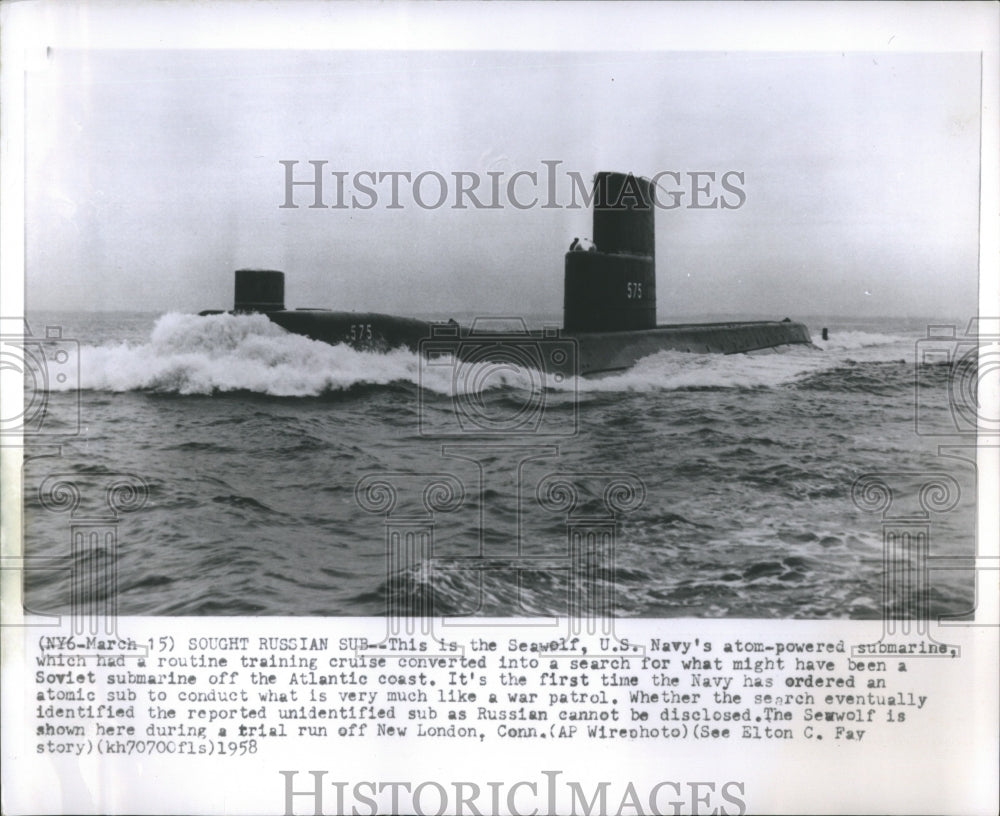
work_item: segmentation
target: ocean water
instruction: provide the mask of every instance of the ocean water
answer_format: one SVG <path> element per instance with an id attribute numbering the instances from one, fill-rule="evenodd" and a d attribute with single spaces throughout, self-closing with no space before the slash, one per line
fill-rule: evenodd
<path id="1" fill-rule="evenodd" d="M 48 363 L 48 397 L 40 433 L 29 442 L 24 469 L 25 554 L 54 560 L 25 572 L 26 608 L 53 613 L 69 605 L 73 575 L 99 566 L 113 545 L 118 613 L 134 615 L 382 615 L 389 604 L 430 604 L 439 615 L 563 615 L 582 582 L 620 617 L 873 618 L 924 598 L 930 614 L 962 614 L 974 606 L 972 572 L 939 570 L 892 596 L 884 595 L 883 533 L 909 523 L 927 531 L 930 557 L 974 554 L 975 469 L 965 455 L 939 456 L 941 442 L 971 444 L 948 401 L 963 388 L 949 364 L 914 366 L 930 320 L 806 320 L 818 348 L 735 356 L 661 352 L 625 372 L 592 379 L 561 380 L 545 373 L 470 367 L 444 359 L 431 366 L 412 352 L 367 353 L 287 334 L 261 315 L 29 314 L 36 337 L 49 325 L 62 327 L 63 364 Z M 605 550 L 581 572 L 568 542 L 574 534 L 604 536 Z M 893 491 L 890 507 L 878 505 L 879 490 L 851 491 L 857 478 L 878 473 Z M 100 545 L 72 553 L 73 534 L 98 529 Z M 126 479 L 140 485 L 138 494 L 116 487 L 114 513 L 107 504 L 108 488 Z M 387 538 L 401 530 L 405 547 L 389 552 Z M 73 484 L 77 504 L 52 485 Z"/>

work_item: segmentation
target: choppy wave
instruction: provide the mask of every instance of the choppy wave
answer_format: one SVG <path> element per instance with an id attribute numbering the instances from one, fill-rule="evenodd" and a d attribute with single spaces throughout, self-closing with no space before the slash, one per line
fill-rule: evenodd
<path id="1" fill-rule="evenodd" d="M 852 485 L 860 474 L 891 471 L 895 513 L 913 513 L 928 466 L 957 480 L 959 507 L 934 518 L 933 556 L 967 556 L 975 552 L 975 473 L 970 464 L 936 457 L 937 438 L 921 431 L 955 433 L 953 369 L 943 365 L 922 370 L 917 394 L 911 364 L 921 335 L 911 321 L 854 321 L 811 348 L 732 356 L 661 352 L 611 376 L 564 382 L 497 366 L 486 376 L 449 365 L 430 364 L 411 352 L 364 353 L 286 333 L 263 316 L 147 316 L 141 325 L 111 314 L 94 316 L 77 336 L 99 337 L 81 350 L 79 406 L 67 393 L 49 400 L 40 445 L 63 433 L 60 458 L 28 456 L 25 463 L 25 548 L 32 556 L 66 558 L 67 516 L 44 505 L 42 486 L 55 469 L 79 487 L 83 511 L 102 513 L 106 484 L 124 472 L 142 479 L 149 491 L 145 506 L 122 515 L 116 563 L 121 614 L 379 615 L 391 594 L 394 610 L 431 601 L 443 615 L 565 615 L 568 598 L 595 588 L 623 616 L 878 618 L 884 604 L 882 518 L 853 502 Z M 373 474 L 390 476 L 398 499 L 392 513 L 406 519 L 423 507 L 426 476 L 449 473 L 465 490 L 461 505 L 433 513 L 433 534 L 403 562 L 386 562 L 387 515 L 360 505 L 356 486 Z M 571 540 L 583 520 L 608 518 L 602 485 L 618 473 L 634 476 L 646 487 L 644 504 L 617 519 L 613 564 L 574 574 Z M 972 573 L 955 570 L 936 573 L 926 596 L 934 614 L 959 614 L 974 604 Z M 54 612 L 69 608 L 73 584 L 62 571 L 29 570 L 24 577 L 29 608 Z M 571 509 L 551 509 L 536 489 L 551 474 L 563 474 L 581 484 Z M 456 388 L 482 388 L 460 406 L 447 397 Z M 544 400 L 525 400 L 527 387 L 547 383 Z M 489 435 L 498 427 L 515 435 Z"/>
<path id="2" fill-rule="evenodd" d="M 831 334 L 828 340 L 824 340 L 820 337 L 813 337 L 813 343 L 825 351 L 851 351 L 861 349 L 893 347 L 903 344 L 908 348 L 912 347 L 913 339 L 900 335 L 894 335 L 852 330 L 835 332 Z"/>
<path id="3" fill-rule="evenodd" d="M 148 343 L 138 345 L 84 346 L 80 352 L 80 387 L 87 390 L 120 391 L 142 390 L 190 395 L 232 391 L 248 391 L 279 396 L 310 396 L 363 384 L 386 384 L 400 379 L 411 380 L 417 377 L 417 355 L 399 350 L 385 355 L 360 353 L 344 345 L 332 346 L 288 333 L 262 315 L 235 316 L 226 314 L 203 317 L 171 313 L 159 318 Z M 67 381 L 67 389 L 77 384 Z"/>
<path id="4" fill-rule="evenodd" d="M 262 315 L 213 315 L 204 317 L 172 313 L 159 318 L 147 343 L 88 346 L 81 348 L 79 382 L 72 376 L 60 387 L 113 392 L 136 391 L 196 395 L 243 391 L 281 397 L 310 397 L 367 386 L 380 387 L 398 383 L 413 385 L 444 395 L 500 389 L 532 389 L 542 384 L 556 391 L 605 392 L 708 389 L 746 389 L 779 387 L 856 362 L 902 361 L 913 357 L 913 341 L 903 336 L 856 331 L 834 333 L 828 341 L 815 340 L 820 350 L 793 347 L 781 352 L 744 355 L 703 355 L 664 351 L 641 360 L 628 371 L 597 378 L 563 381 L 528 371 L 479 365 L 423 365 L 419 355 L 403 348 L 384 353 L 358 351 L 346 345 L 331 345 L 287 332 Z"/>

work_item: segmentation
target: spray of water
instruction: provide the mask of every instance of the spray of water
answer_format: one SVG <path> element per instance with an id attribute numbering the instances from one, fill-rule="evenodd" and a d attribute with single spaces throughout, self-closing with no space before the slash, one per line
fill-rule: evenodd
<path id="1" fill-rule="evenodd" d="M 602 377 L 560 382 L 550 376 L 540 378 L 537 372 L 520 372 L 508 366 L 494 372 L 469 371 L 463 362 L 450 366 L 423 366 L 417 353 L 402 348 L 383 353 L 359 351 L 345 345 L 331 345 L 286 332 L 262 315 L 213 315 L 204 317 L 172 313 L 159 318 L 147 343 L 82 347 L 79 383 L 72 377 L 59 387 L 118 392 L 138 390 L 189 395 L 241 391 L 288 397 L 316 396 L 361 385 L 415 384 L 443 395 L 467 393 L 469 389 L 532 389 L 542 380 L 551 390 L 591 392 L 648 391 L 700 388 L 745 388 L 776 387 L 852 361 L 870 362 L 905 359 L 913 354 L 911 338 L 862 332 L 843 332 L 817 343 L 821 350 L 793 347 L 783 352 L 746 355 L 703 355 L 666 351 L 642 359 L 630 370 Z"/>

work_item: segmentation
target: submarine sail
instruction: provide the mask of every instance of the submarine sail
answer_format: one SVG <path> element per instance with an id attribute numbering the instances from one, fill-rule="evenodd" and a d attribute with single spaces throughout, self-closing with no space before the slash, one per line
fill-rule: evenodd
<path id="1" fill-rule="evenodd" d="M 652 183 L 631 175 L 616 173 L 599 173 L 595 179 L 593 223 L 594 248 L 590 251 L 570 250 L 565 257 L 564 288 L 564 330 L 568 332 L 594 332 L 651 329 L 656 326 L 655 232 Z"/>

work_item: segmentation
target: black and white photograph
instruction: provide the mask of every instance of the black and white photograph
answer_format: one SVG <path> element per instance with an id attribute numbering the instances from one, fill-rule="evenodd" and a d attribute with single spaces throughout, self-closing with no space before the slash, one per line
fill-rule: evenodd
<path id="1" fill-rule="evenodd" d="M 615 615 L 843 618 L 881 616 L 881 533 L 877 518 L 851 497 L 854 481 L 867 474 L 901 470 L 900 493 L 916 500 L 925 474 L 936 474 L 945 494 L 935 525 L 937 556 L 974 554 L 975 463 L 936 457 L 940 437 L 974 431 L 975 338 L 966 334 L 977 307 L 980 61 L 972 54 L 356 52 L 88 52 L 54 53 L 28 93 L 28 166 L 26 315 L 29 327 L 59 327 L 70 373 L 49 395 L 43 425 L 26 450 L 25 548 L 43 557 L 64 546 L 65 515 L 48 509 L 52 473 L 103 500 L 101 481 L 118 472 L 138 476 L 147 501 L 121 524 L 129 536 L 117 559 L 119 613 L 164 615 L 382 615 L 387 596 L 386 519 L 426 515 L 435 532 L 405 564 L 411 590 L 443 615 L 559 614 L 575 580 L 566 568 L 567 524 L 581 517 L 616 521 L 614 563 L 599 564 L 597 581 L 614 585 Z M 934 614 L 961 614 L 973 609 L 971 572 L 955 572 L 924 588 Z M 42 613 L 69 603 L 69 586 L 59 573 L 28 574 L 25 603 Z M 438 477 L 447 496 L 437 512 L 422 497 Z M 602 497 L 616 478 L 625 478 L 622 507 Z"/>
<path id="2" fill-rule="evenodd" d="M 5 725 L 5 752 L 42 764 L 63 793 L 12 799 L 10 812 L 169 812 L 284 813 L 560 813 L 988 812 L 997 780 L 980 776 L 997 744 L 995 646 L 997 392 L 996 223 L 996 40 L 968 34 L 997 10 L 979 3 L 922 6 L 933 21 L 954 21 L 956 34 L 921 19 L 918 6 L 716 5 L 727 24 L 711 38 L 712 4 L 542 4 L 536 29 L 526 5 L 162 4 L 158 40 L 129 7 L 67 5 L 27 43 L 5 81 L 5 238 L 3 326 L 4 573 L 6 636 L 24 660 L 24 742 Z M 961 738 L 978 747 L 963 796 L 890 793 L 870 779 L 839 799 L 786 798 L 736 772 L 760 748 L 759 777 L 775 779 L 793 749 L 816 775 L 830 756 L 859 780 L 877 758 Z M 101 763 L 145 762 L 170 776 L 217 753 L 237 794 L 157 793 L 98 785 Z M 412 774 L 444 743 L 467 760 L 519 756 L 505 783 Z M 689 749 L 706 762 L 716 749 L 726 777 L 626 776 L 630 756 L 665 767 Z M 598 753 L 611 754 L 608 788 L 586 782 Z M 773 45 L 750 40 L 755 10 L 774 28 Z M 251 708 L 225 708 L 222 689 L 250 689 Z M 571 746 L 564 787 L 546 750 Z M 358 776 L 331 785 L 341 755 Z M 950 693 L 968 707 L 948 720 Z"/>

